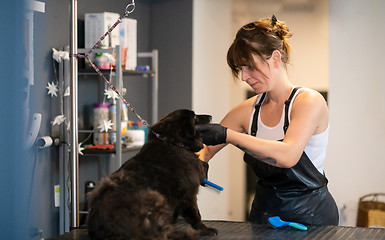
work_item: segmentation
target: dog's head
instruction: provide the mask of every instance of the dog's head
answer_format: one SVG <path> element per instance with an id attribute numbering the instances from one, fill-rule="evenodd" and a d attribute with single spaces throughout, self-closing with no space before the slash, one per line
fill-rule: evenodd
<path id="1" fill-rule="evenodd" d="M 203 147 L 202 137 L 198 130 L 196 131 L 195 125 L 202 124 L 208 124 L 211 120 L 211 115 L 196 115 L 193 111 L 185 109 L 180 109 L 182 110 L 177 110 L 160 119 L 157 123 L 150 127 L 150 132 L 148 138 L 149 140 L 158 139 L 183 147 L 191 151 L 196 152 L 202 149 Z"/>

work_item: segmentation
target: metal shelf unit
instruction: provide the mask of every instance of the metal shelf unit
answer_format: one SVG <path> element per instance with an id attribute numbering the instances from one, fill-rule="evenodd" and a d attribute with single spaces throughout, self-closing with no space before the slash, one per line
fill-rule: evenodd
<path id="1" fill-rule="evenodd" d="M 79 210 L 79 197 L 73 198 L 73 187 L 71 183 L 73 172 L 78 172 L 78 169 L 74 170 L 74 167 L 70 160 L 71 156 L 70 150 L 74 149 L 71 145 L 72 138 L 70 132 L 63 124 L 60 130 L 60 141 L 69 144 L 61 144 L 59 151 L 59 173 L 60 193 L 59 226 L 61 234 L 69 231 L 72 226 L 71 218 L 73 218 L 70 206 L 76 205 Z M 151 109 L 151 122 L 154 123 L 158 120 L 158 50 L 153 50 L 150 52 L 138 52 L 138 58 L 151 58 L 151 71 L 123 70 L 121 66 L 121 49 L 119 45 L 112 49 L 95 49 L 93 53 L 110 53 L 114 52 L 116 55 L 116 69 L 112 71 L 115 80 L 113 84 L 121 94 L 123 87 L 123 80 L 124 76 L 129 76 L 142 75 L 144 78 L 150 76 L 151 82 L 151 92 L 152 96 Z M 106 151 L 87 153 L 90 156 L 103 156 L 114 155 L 116 160 L 116 167 L 119 168 L 122 163 L 122 153 L 132 151 L 138 150 L 138 147 L 123 149 L 121 141 L 116 141 L 115 149 L 111 151 Z M 71 87 L 70 66 L 69 60 L 63 60 L 59 65 L 59 88 Z M 118 111 L 116 111 L 116 130 L 117 140 L 120 140 L 121 132 L 121 107 L 122 101 L 117 100 L 116 105 Z M 63 97 L 63 113 L 67 119 L 72 119 L 71 115 L 74 101 L 68 98 Z M 88 75 L 92 76 L 99 75 L 92 69 L 79 69 L 77 75 L 83 77 Z M 76 128 L 78 133 L 92 133 L 94 130 Z M 79 54 L 87 53 L 90 49 L 78 49 Z M 109 74 L 111 70 L 100 70 L 104 74 Z M 79 185 L 79 175 L 76 176 L 75 183 Z M 76 99 L 78 105 L 78 96 L 74 96 Z M 72 204 L 73 199 L 78 202 Z M 102 81 L 105 81 L 100 77 L 98 78 Z M 68 47 L 63 50 L 68 51 Z"/>

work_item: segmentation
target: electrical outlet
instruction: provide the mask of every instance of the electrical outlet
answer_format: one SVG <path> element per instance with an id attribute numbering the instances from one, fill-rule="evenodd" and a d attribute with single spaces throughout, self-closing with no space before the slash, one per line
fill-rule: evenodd
<path id="1" fill-rule="evenodd" d="M 55 207 L 60 207 L 60 185 L 54 185 L 54 203 Z"/>

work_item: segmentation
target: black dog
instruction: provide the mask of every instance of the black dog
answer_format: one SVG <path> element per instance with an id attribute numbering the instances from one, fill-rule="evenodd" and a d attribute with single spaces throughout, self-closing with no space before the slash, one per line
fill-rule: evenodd
<path id="1" fill-rule="evenodd" d="M 88 194 L 91 209 L 87 219 L 88 234 L 92 240 L 145 239 L 192 239 L 200 235 L 214 235 L 218 233 L 216 229 L 206 227 L 202 222 L 197 203 L 197 195 L 199 187 L 206 175 L 202 162 L 194 153 L 203 148 L 202 138 L 199 132 L 195 130 L 195 125 L 209 123 L 212 117 L 208 115 L 197 115 L 191 110 L 177 110 L 164 117 L 149 129 L 148 141 L 142 148 L 138 154 L 124 163 L 121 168 L 108 177 L 104 178 L 96 188 Z M 172 226 L 180 215 L 196 230 L 186 231 L 178 231 Z"/>

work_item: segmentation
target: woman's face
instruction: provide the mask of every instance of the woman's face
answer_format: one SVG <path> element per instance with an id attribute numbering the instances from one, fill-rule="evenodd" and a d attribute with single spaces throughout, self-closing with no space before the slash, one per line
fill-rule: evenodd
<path id="1" fill-rule="evenodd" d="M 258 55 L 253 54 L 253 58 L 255 62 L 255 63 L 259 70 L 257 70 L 247 66 L 242 66 L 241 69 L 241 80 L 244 81 L 258 94 L 269 91 L 269 81 L 271 75 L 270 72 L 270 68 L 268 62 L 263 61 Z"/>

